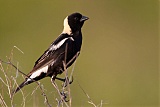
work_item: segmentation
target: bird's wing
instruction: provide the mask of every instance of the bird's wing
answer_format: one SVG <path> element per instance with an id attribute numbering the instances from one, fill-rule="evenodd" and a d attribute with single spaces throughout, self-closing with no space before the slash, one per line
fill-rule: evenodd
<path id="1" fill-rule="evenodd" d="M 44 77 L 43 73 L 47 73 L 49 66 L 55 62 L 55 63 L 59 63 L 59 61 L 63 61 L 62 60 L 58 58 L 63 58 L 65 56 L 66 46 L 68 44 L 70 44 L 71 48 L 74 43 L 73 44 L 74 41 L 72 37 L 66 34 L 61 34 L 50 46 L 37 61 L 36 61 L 34 66 L 32 70 L 28 75 L 28 79 L 27 77 L 26 80 L 21 84 L 17 88 L 13 93 L 16 93 L 17 92 L 26 85 L 31 83 L 35 81 L 32 81 L 33 78 L 36 81 Z"/>
<path id="2" fill-rule="evenodd" d="M 67 42 L 71 43 L 72 42 L 74 41 L 72 37 L 66 34 L 61 34 L 50 46 L 37 61 L 36 61 L 34 66 L 32 70 L 28 75 L 29 76 L 34 72 L 35 72 L 40 69 L 45 67 L 45 66 L 50 64 L 54 62 L 58 56 L 65 52 L 65 47 Z"/>

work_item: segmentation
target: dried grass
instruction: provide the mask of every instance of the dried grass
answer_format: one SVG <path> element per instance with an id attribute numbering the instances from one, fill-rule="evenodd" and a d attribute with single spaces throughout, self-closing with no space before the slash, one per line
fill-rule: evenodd
<path id="1" fill-rule="evenodd" d="M 18 87 L 17 78 L 19 78 L 18 74 L 19 75 L 20 73 L 23 79 L 24 77 L 29 78 L 26 74 L 19 69 L 19 63 L 17 62 L 15 66 L 12 62 L 13 61 L 14 49 L 16 49 L 23 54 L 23 51 L 18 48 L 19 47 L 14 46 L 10 54 L 7 58 L 8 61 L 4 61 L 0 59 L 0 73 L 4 75 L 0 76 L 0 82 L 2 83 L 1 87 L 0 98 L 0 105 L 3 107 L 15 107 L 16 103 L 15 105 L 14 98 L 15 94 L 13 92 L 14 88 L 17 87 Z M 67 63 L 63 62 L 64 68 L 64 70 L 65 78 L 69 78 L 70 79 L 66 79 L 66 83 L 63 84 L 68 84 L 66 85 L 68 86 L 64 85 L 60 89 L 54 80 L 56 78 L 52 77 L 51 80 L 52 84 L 57 91 L 59 98 L 58 95 L 55 99 L 57 103 L 57 107 L 62 107 L 66 106 L 67 107 L 71 107 L 72 105 L 72 101 L 71 90 L 69 82 L 73 76 L 74 69 L 75 67 L 75 62 L 73 65 L 72 70 L 70 76 L 68 76 L 68 72 L 66 68 L 67 65 L 79 55 L 79 53 L 76 54 L 73 59 L 66 64 Z M 38 89 L 41 91 L 41 94 L 44 98 L 44 104 L 48 107 L 52 107 L 51 103 L 50 103 L 46 93 L 45 94 L 45 90 L 43 86 L 40 82 L 35 81 L 35 82 L 37 85 L 31 93 L 31 97 Z M 78 81 L 77 82 L 77 83 L 80 88 L 88 99 L 88 101 L 87 102 L 95 107 L 102 107 L 103 103 L 104 104 L 102 100 L 101 100 L 100 104 L 96 105 L 90 97 L 85 91 L 82 87 Z M 22 101 L 21 105 L 22 107 L 26 107 L 26 99 L 28 95 L 25 95 L 24 91 L 20 89 L 20 90 L 22 97 Z M 7 91 L 7 94 L 5 94 L 10 99 L 6 99 L 4 98 L 4 93 L 6 93 Z M 3 64 L 6 64 L 7 66 L 5 70 Z M 10 103 L 8 105 L 8 100 L 9 100 Z M 14 74 L 15 74 L 15 76 L 11 75 Z M 6 89 L 7 87 L 7 90 L 3 90 Z M 13 69 L 14 67 L 14 71 Z M 66 100 L 67 99 L 69 100 Z"/>

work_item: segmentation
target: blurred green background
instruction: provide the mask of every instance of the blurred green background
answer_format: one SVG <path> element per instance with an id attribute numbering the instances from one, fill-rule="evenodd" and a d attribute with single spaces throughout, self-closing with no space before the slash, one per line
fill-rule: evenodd
<path id="1" fill-rule="evenodd" d="M 158 28 L 159 0 L 102 0 L 104 1 L 76 0 L 73 1 L 69 0 L 58 1 L 52 0 L 0 0 L 0 58 L 7 61 L 6 56 L 10 54 L 11 49 L 16 46 L 22 50 L 25 54 L 22 54 L 18 51 L 14 51 L 14 62 L 19 61 L 19 68 L 27 74 L 32 68 L 35 62 L 38 58 L 48 47 L 52 41 L 56 39 L 58 35 L 62 32 L 63 26 L 63 19 L 68 15 L 74 12 L 79 12 L 91 18 L 84 24 L 82 31 L 83 33 L 83 44 L 81 54 L 76 63 L 74 74 L 73 73 L 75 80 L 71 86 L 72 106 L 75 107 L 92 107 L 92 105 L 87 103 L 88 100 L 86 96 L 80 88 L 77 82 L 78 81 L 86 92 L 91 97 L 95 104 L 99 104 L 102 99 L 104 103 L 103 107 L 159 107 L 159 76 L 158 53 L 159 47 Z M 36 95 L 27 97 L 26 106 L 45 106 L 43 102 L 44 99 L 39 90 Z M 51 84 L 49 78 L 41 80 L 47 90 L 47 94 L 51 103 L 55 106 L 56 91 Z M 17 107 L 21 104 L 22 97 L 19 92 L 14 98 L 15 103 Z M 37 85 L 35 84 L 24 87 L 25 92 L 28 93 Z M 20 77 L 18 82 L 19 84 L 24 80 Z M 0 76 L 3 76 L 1 72 Z"/>

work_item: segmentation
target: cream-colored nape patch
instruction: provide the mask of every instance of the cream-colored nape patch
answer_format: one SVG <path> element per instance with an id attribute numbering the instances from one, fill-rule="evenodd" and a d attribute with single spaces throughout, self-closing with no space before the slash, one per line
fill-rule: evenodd
<path id="1" fill-rule="evenodd" d="M 69 36 L 72 32 L 72 31 L 68 23 L 68 15 L 64 20 L 64 28 L 62 33 L 67 33 Z"/>

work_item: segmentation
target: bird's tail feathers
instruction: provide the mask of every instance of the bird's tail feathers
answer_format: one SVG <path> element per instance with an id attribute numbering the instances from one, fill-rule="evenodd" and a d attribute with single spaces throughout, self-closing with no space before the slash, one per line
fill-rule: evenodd
<path id="1" fill-rule="evenodd" d="M 18 91 L 24 87 L 24 86 L 29 84 L 27 80 L 26 80 L 18 86 L 13 92 L 13 94 L 17 93 Z"/>

